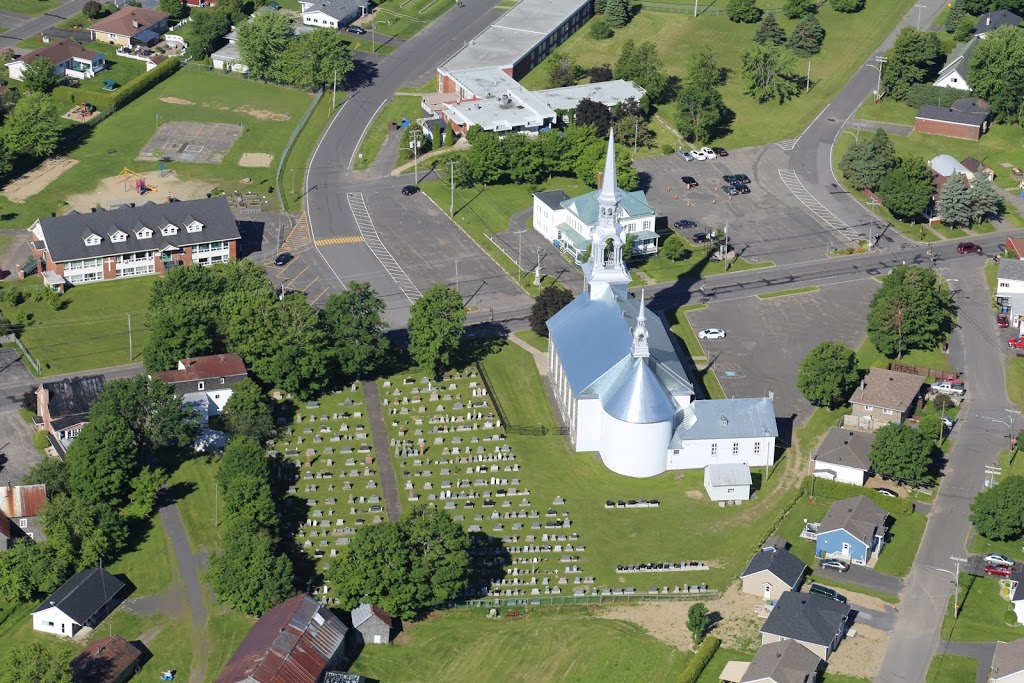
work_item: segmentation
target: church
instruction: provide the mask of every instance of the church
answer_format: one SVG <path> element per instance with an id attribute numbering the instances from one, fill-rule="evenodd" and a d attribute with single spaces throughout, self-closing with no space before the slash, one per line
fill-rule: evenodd
<path id="1" fill-rule="evenodd" d="M 591 256 L 583 266 L 587 290 L 549 320 L 549 377 L 557 406 L 566 424 L 576 452 L 597 451 L 607 467 L 618 474 L 639 478 L 655 476 L 669 470 L 702 469 L 710 465 L 741 463 L 752 467 L 773 465 L 778 432 L 772 397 L 698 400 L 664 323 L 643 304 L 627 291 L 631 278 L 623 260 L 624 229 L 620 222 L 624 192 L 617 186 L 613 133 L 609 141 L 603 176 L 597 195 L 598 210 L 595 224 L 590 226 Z"/>

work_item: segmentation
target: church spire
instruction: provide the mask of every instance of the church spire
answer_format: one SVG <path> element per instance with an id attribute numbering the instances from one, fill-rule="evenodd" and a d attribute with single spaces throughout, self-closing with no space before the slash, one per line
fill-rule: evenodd
<path id="1" fill-rule="evenodd" d="M 621 192 L 618 188 L 614 144 L 614 128 L 610 131 L 602 181 L 598 199 L 599 204 L 603 206 L 610 205 L 617 205 L 621 199 Z"/>
<path id="2" fill-rule="evenodd" d="M 648 341 L 649 334 L 646 325 L 645 293 L 642 288 L 636 324 L 633 334 L 632 354 L 634 358 L 646 358 L 650 356 Z"/>

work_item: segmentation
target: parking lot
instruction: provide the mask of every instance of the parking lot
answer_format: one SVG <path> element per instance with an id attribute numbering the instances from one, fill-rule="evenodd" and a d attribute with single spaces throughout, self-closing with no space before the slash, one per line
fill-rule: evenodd
<path id="1" fill-rule="evenodd" d="M 670 223 L 682 218 L 695 221 L 701 229 L 713 230 L 728 225 L 729 236 L 743 257 L 755 261 L 770 261 L 780 265 L 820 259 L 829 247 L 845 248 L 853 244 L 847 237 L 814 216 L 786 184 L 778 171 L 790 163 L 783 152 L 775 146 L 732 150 L 727 157 L 704 161 L 696 160 L 687 162 L 676 154 L 635 160 L 635 167 L 649 179 L 647 199 L 657 212 L 668 217 Z M 744 173 L 750 177 L 750 194 L 731 197 L 722 192 L 723 175 Z M 700 185 L 688 190 L 681 182 L 681 176 L 692 176 Z M 849 227 L 848 234 L 868 233 L 867 222 Z"/>

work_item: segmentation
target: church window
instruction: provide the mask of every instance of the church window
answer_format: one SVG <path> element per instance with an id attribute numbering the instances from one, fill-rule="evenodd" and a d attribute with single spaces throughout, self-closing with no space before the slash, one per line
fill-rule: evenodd
<path id="1" fill-rule="evenodd" d="M 761 449 L 761 445 L 760 442 L 755 442 L 754 445 L 753 449 L 753 453 L 756 455 L 760 454 Z"/>
<path id="2" fill-rule="evenodd" d="M 732 454 L 734 455 L 738 455 L 739 451 L 739 443 L 737 442 L 733 442 L 732 447 Z"/>
<path id="3" fill-rule="evenodd" d="M 711 455 L 712 457 L 717 456 L 718 447 L 718 443 L 712 443 L 711 446 Z"/>

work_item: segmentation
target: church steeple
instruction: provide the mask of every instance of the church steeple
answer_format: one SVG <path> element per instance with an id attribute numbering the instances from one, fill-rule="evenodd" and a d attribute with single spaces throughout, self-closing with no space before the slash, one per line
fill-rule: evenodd
<path id="1" fill-rule="evenodd" d="M 615 207 L 621 201 L 622 195 L 621 191 L 617 185 L 617 174 L 615 158 L 614 141 L 614 129 L 610 130 L 602 181 L 598 197 L 598 202 L 602 209 L 606 206 Z"/>
<path id="2" fill-rule="evenodd" d="M 634 358 L 646 358 L 650 356 L 648 341 L 649 334 L 646 326 L 645 303 L 645 294 L 643 289 L 641 293 L 639 309 L 636 326 L 633 332 L 632 354 Z"/>
<path id="3" fill-rule="evenodd" d="M 614 134 L 613 129 L 609 135 L 609 140 L 601 185 L 597 194 L 598 212 L 597 224 L 591 227 L 591 257 L 584 265 L 584 275 L 593 297 L 597 296 L 610 288 L 618 295 L 625 295 L 625 287 L 631 280 L 623 261 L 624 231 L 617 218 L 622 192 L 618 187 L 615 161 Z"/>

